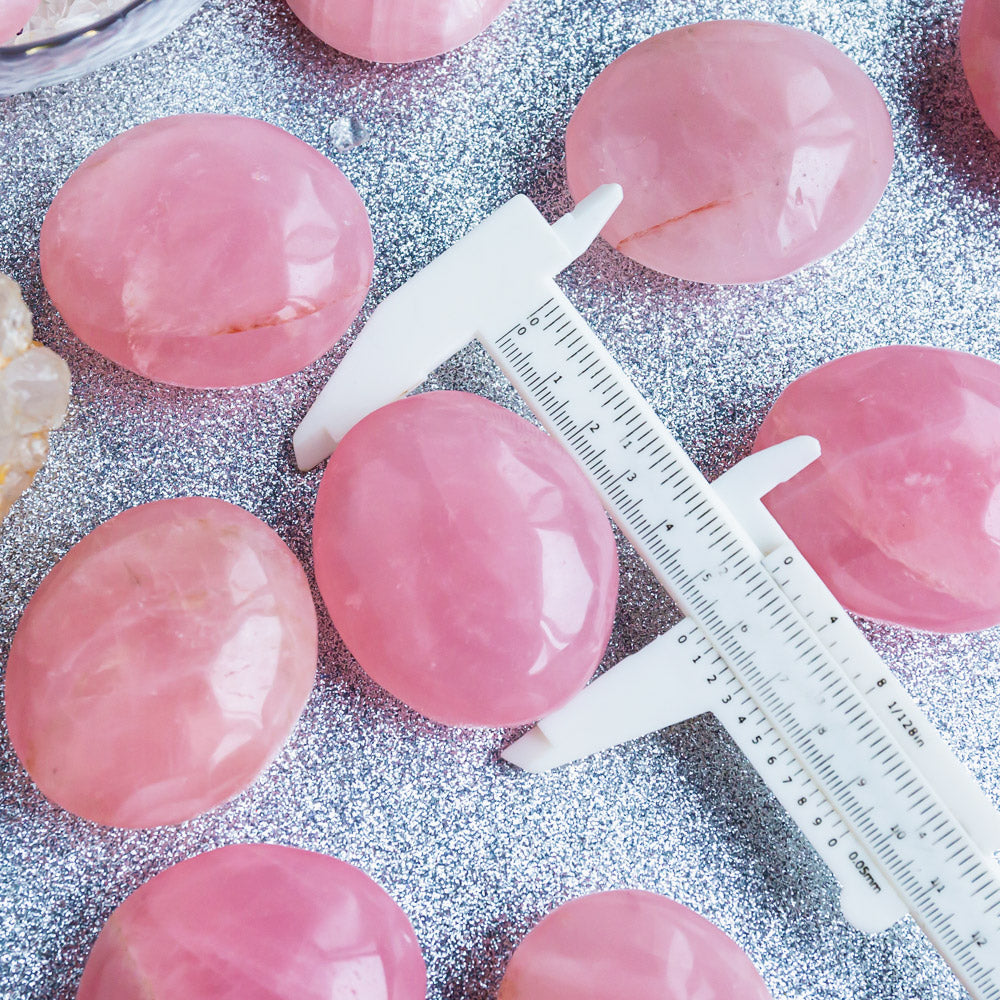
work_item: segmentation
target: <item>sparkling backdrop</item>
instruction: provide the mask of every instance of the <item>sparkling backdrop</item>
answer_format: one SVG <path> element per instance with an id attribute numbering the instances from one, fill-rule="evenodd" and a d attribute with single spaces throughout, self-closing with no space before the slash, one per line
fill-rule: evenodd
<path id="1" fill-rule="evenodd" d="M 160 497 L 203 493 L 239 503 L 273 525 L 310 569 L 310 521 L 319 473 L 298 474 L 291 463 L 290 434 L 347 344 L 297 375 L 257 388 L 206 392 L 158 386 L 118 368 L 74 340 L 48 302 L 38 270 L 38 232 L 50 198 L 83 157 L 128 126 L 187 110 L 251 114 L 283 127 L 333 158 L 351 178 L 370 211 L 376 246 L 376 276 L 364 313 L 507 198 L 524 191 L 552 218 L 569 207 L 561 148 L 565 125 L 584 88 L 613 57 L 658 30 L 719 16 L 774 20 L 819 32 L 861 64 L 887 100 L 897 138 L 897 159 L 887 193 L 861 234 L 827 260 L 767 286 L 719 288 L 659 277 L 598 243 L 562 277 L 562 285 L 710 479 L 746 453 L 766 407 L 792 376 L 849 351 L 898 342 L 954 347 L 1000 360 L 996 337 L 1000 146 L 979 120 L 956 51 L 959 4 L 940 0 L 516 0 L 488 31 L 461 50 L 423 63 L 392 68 L 342 57 L 311 36 L 278 0 L 213 1 L 158 46 L 81 81 L 0 101 L 0 266 L 23 284 L 40 340 L 68 358 L 74 377 L 74 402 L 48 464 L 0 530 L 0 663 L 24 606 L 51 565 L 91 528 L 128 506 Z M 965 994 L 911 921 L 870 939 L 843 922 L 832 878 L 710 715 L 545 776 L 524 776 L 496 760 L 511 734 L 448 729 L 420 718 L 367 681 L 321 611 L 321 654 L 316 689 L 290 742 L 257 783 L 233 802 L 180 827 L 130 833 L 93 826 L 48 804 L 24 775 L 0 723 L 0 998 L 72 998 L 90 944 L 113 907 L 154 872 L 201 851 L 241 840 L 283 842 L 326 852 L 361 866 L 390 891 L 414 921 L 429 966 L 431 1000 L 486 1000 L 494 995 L 507 958 L 526 930 L 554 905 L 584 892 L 632 885 L 669 894 L 719 924 L 747 950 L 778 1000 L 958 1000 Z M 1000 798 L 1000 631 L 945 638 L 867 626 L 873 641 L 993 797 Z M 639 647 L 678 617 L 647 571 L 623 543 L 620 609 L 606 664 Z M 524 411 L 483 352 L 473 345 L 436 372 L 427 385 L 473 390 Z"/>

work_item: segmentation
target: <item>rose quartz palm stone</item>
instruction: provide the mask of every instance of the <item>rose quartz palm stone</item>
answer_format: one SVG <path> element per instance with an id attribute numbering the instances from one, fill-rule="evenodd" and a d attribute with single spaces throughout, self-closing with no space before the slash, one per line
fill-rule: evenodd
<path id="1" fill-rule="evenodd" d="M 960 21 L 959 40 L 961 59 L 975 101 L 988 127 L 1000 138 L 1000 0 L 966 0 Z"/>
<path id="2" fill-rule="evenodd" d="M 455 725 L 506 726 L 534 720 L 566 701 L 587 682 L 603 654 L 613 621 L 618 583 L 617 553 L 613 535 L 597 494 L 566 453 L 542 431 L 498 405 L 467 393 L 431 392 L 400 400 L 366 417 L 347 434 L 329 461 L 318 495 L 313 533 L 317 580 L 335 626 L 362 667 L 392 694 L 432 719 Z"/>
<path id="3" fill-rule="evenodd" d="M 113 912 L 94 945 L 80 983 L 76 1000 L 278 1000 L 424 1000 L 426 988 L 425 966 L 411 924 L 397 904 L 362 871 L 342 861 L 305 850 L 262 844 L 238 844 L 202 854 L 165 870 L 133 893 Z"/>
<path id="4" fill-rule="evenodd" d="M 27 23 L 39 5 L 39 0 L 0 0 L 0 45 L 12 43 L 16 44 L 16 36 Z"/>
<path id="5" fill-rule="evenodd" d="M 765 504 L 844 606 L 862 616 L 919 629 L 944 632 L 972 631 L 1000 623 L 1000 365 L 968 354 L 925 347 L 893 346 L 858 353 L 827 363 L 795 380 L 779 397 L 763 423 L 754 448 L 759 449 L 803 433 L 819 439 L 822 457 L 766 497 Z"/>
<path id="6" fill-rule="evenodd" d="M 237 116 L 194 114 L 155 120 L 125 132 L 89 156 L 61 188 L 48 212 L 41 231 L 41 266 L 46 289 L 71 330 L 89 345 L 121 365 L 155 380 L 191 387 L 223 387 L 267 381 L 295 371 L 319 357 L 342 336 L 360 309 L 371 280 L 374 254 L 366 210 L 345 175 L 320 153 L 273 125 Z"/>
<path id="7" fill-rule="evenodd" d="M 57 804 L 88 819 L 113 826 L 144 827 L 182 822 L 232 797 L 247 786 L 278 751 L 302 711 L 313 682 L 317 650 L 316 617 L 309 586 L 300 564 L 274 531 L 243 509 L 212 498 L 184 498 L 151 503 L 123 512 L 92 531 L 55 566 L 29 602 L 12 643 L 6 673 L 6 717 L 13 748 L 43 793 Z"/>
<path id="8" fill-rule="evenodd" d="M 824 39 L 800 29 L 749 21 L 713 21 L 670 30 L 638 44 L 609 65 L 588 88 L 571 119 L 565 140 L 570 192 L 577 201 L 604 182 L 621 183 L 625 200 L 602 232 L 608 241 L 631 258 L 666 274 L 700 282 L 739 283 L 766 281 L 785 275 L 832 252 L 856 232 L 872 212 L 886 186 L 893 157 L 892 131 L 886 106 L 871 81 L 857 65 Z"/>
<path id="9" fill-rule="evenodd" d="M 323 41 L 346 54 L 372 61 L 398 63 L 420 60 L 441 54 L 462 45 L 485 29 L 509 4 L 512 0 L 349 0 L 288 0 L 289 5 L 302 22 Z"/>
<path id="10" fill-rule="evenodd" d="M 771 995 L 751 962 L 733 940 L 704 918 L 676 902 L 648 891 L 620 890 L 575 898 L 548 915 L 525 937 L 510 960 L 497 1000 L 652 1000 L 771 1000 Z"/>

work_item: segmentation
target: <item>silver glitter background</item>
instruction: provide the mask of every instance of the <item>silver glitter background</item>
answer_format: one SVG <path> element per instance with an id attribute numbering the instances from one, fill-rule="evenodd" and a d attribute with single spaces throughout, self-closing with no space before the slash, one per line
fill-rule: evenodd
<path id="1" fill-rule="evenodd" d="M 377 66 L 342 57 L 312 37 L 278 0 L 210 1 L 188 23 L 150 50 L 76 82 L 0 101 L 0 267 L 22 282 L 41 340 L 68 358 L 74 377 L 73 407 L 48 464 L 0 531 L 0 663 L 25 604 L 49 568 L 91 528 L 130 505 L 160 497 L 203 493 L 239 503 L 273 525 L 310 568 L 310 521 L 319 474 L 294 471 L 289 442 L 292 430 L 352 338 L 306 371 L 263 387 L 204 393 L 155 385 L 116 367 L 74 340 L 53 310 L 38 275 L 38 232 L 57 188 L 85 156 L 114 135 L 148 119 L 191 110 L 259 116 L 292 132 L 339 162 L 368 206 L 376 242 L 376 276 L 364 313 L 505 199 L 524 191 L 552 218 L 569 207 L 562 154 L 564 126 L 585 87 L 613 57 L 656 31 L 702 19 L 737 16 L 779 21 L 818 32 L 863 65 L 887 100 L 897 138 L 897 159 L 886 195 L 859 236 L 824 262 L 766 286 L 723 288 L 679 282 L 645 270 L 598 243 L 561 279 L 564 287 L 710 479 L 745 454 L 769 403 L 791 378 L 828 359 L 881 343 L 922 343 L 968 350 L 1000 361 L 997 339 L 1000 147 L 975 112 L 956 53 L 959 0 L 516 0 L 485 34 L 455 53 L 408 67 Z M 858 934 L 841 919 L 834 882 L 714 719 L 707 715 L 544 777 L 519 774 L 496 759 L 511 734 L 450 729 L 427 722 L 375 687 L 355 665 L 321 611 L 321 659 L 315 691 L 289 744 L 256 784 L 233 802 L 179 828 L 127 833 L 83 822 L 46 803 L 25 775 L 0 727 L 0 998 L 71 998 L 98 928 L 125 895 L 165 866 L 214 846 L 245 840 L 293 844 L 337 855 L 368 870 L 410 913 L 425 953 L 432 1000 L 486 1000 L 494 995 L 510 951 L 541 914 L 580 893 L 631 885 L 669 894 L 719 924 L 747 950 L 778 1000 L 957 1000 L 965 994 L 910 920 L 875 938 Z M 948 638 L 872 626 L 867 631 L 946 738 L 995 798 L 1000 797 L 999 630 Z M 645 569 L 623 545 L 619 614 L 606 664 L 639 647 L 678 616 Z M 471 346 L 433 376 L 430 385 L 469 389 L 521 408 L 482 351 Z"/>

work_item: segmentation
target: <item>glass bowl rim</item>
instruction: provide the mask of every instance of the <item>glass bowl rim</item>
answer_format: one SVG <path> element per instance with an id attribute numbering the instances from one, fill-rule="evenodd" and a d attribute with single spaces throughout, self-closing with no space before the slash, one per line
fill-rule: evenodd
<path id="1" fill-rule="evenodd" d="M 16 58 L 34 54 L 38 51 L 54 49 L 70 43 L 82 37 L 95 35 L 123 19 L 133 11 L 139 8 L 160 2 L 160 0 L 130 0 L 123 7 L 93 22 L 65 32 L 42 39 L 11 45 L 0 45 L 0 60 Z"/>

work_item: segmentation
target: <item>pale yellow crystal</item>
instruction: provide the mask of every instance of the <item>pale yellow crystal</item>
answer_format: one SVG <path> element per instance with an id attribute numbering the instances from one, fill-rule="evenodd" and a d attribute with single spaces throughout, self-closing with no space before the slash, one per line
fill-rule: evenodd
<path id="1" fill-rule="evenodd" d="M 32 340 L 31 315 L 24 302 L 17 282 L 0 273 L 0 520 L 6 515 L 12 505 L 28 486 L 47 457 L 49 431 L 61 425 L 69 405 L 70 377 L 67 364 L 53 352 Z"/>

